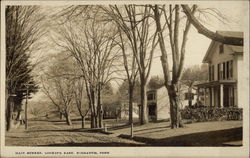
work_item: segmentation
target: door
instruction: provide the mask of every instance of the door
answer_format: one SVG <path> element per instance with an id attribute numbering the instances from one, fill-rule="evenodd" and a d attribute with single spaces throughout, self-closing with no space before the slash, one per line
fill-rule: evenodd
<path id="1" fill-rule="evenodd" d="M 223 93 L 224 93 L 223 98 L 223 106 L 225 107 L 229 107 L 229 87 L 228 86 L 224 86 Z"/>
<path id="2" fill-rule="evenodd" d="M 148 110 L 149 120 L 155 121 L 156 119 L 156 104 L 155 103 L 153 104 L 154 103 L 148 105 Z"/>

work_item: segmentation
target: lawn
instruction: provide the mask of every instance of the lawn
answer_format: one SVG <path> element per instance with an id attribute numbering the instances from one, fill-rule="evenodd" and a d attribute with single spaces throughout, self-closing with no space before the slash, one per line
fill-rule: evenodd
<path id="1" fill-rule="evenodd" d="M 141 126 L 135 122 L 134 129 L 134 138 L 130 139 L 130 126 L 126 125 L 126 121 L 105 120 L 105 123 L 108 127 L 108 132 L 104 132 L 100 129 L 90 129 L 88 120 L 86 129 L 81 129 L 81 122 L 75 119 L 72 126 L 65 125 L 65 122 L 58 120 L 50 120 L 40 119 L 29 121 L 29 127 L 28 131 L 24 131 L 24 126 L 22 125 L 17 129 L 10 132 L 6 132 L 6 138 L 5 142 L 7 146 L 233 146 L 231 145 L 238 146 L 242 145 L 242 121 L 223 121 L 186 124 L 184 128 L 174 129 L 170 129 L 168 121 L 147 124 Z"/>
<path id="2" fill-rule="evenodd" d="M 166 123 L 162 123 L 148 124 L 143 126 L 139 126 L 134 128 L 134 136 L 133 140 L 145 143 L 152 146 L 242 146 L 242 121 L 217 121 L 215 122 L 206 122 L 198 123 L 186 124 L 184 128 L 175 129 L 171 129 Z M 129 132 L 125 132 L 118 131 L 125 134 L 119 134 L 120 137 L 125 138 L 129 138 L 130 134 Z"/>
<path id="3" fill-rule="evenodd" d="M 23 125 L 17 129 L 6 133 L 6 138 L 5 142 L 6 146 L 136 146 L 145 145 L 145 143 L 142 143 L 131 140 L 111 136 L 104 134 L 99 130 L 81 129 L 80 126 L 80 121 L 73 121 L 73 125 L 71 126 L 66 125 L 65 122 L 52 120 L 54 121 L 40 120 L 29 121 L 29 128 L 26 132 Z"/>

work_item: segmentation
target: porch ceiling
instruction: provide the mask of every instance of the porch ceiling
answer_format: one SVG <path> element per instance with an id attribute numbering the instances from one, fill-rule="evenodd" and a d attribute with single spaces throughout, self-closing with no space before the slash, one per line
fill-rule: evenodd
<path id="1" fill-rule="evenodd" d="M 212 87 L 222 85 L 233 85 L 237 83 L 237 81 L 235 80 L 221 80 L 217 81 L 212 81 L 198 84 L 194 85 L 200 88 L 207 87 Z"/>

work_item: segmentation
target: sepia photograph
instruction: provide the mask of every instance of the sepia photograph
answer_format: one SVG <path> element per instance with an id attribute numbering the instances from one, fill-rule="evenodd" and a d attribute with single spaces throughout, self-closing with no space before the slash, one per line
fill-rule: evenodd
<path id="1" fill-rule="evenodd" d="M 189 156 L 194 157 L 249 157 L 249 1 L 162 1 L 158 2 L 150 1 L 74 1 L 1 1 L 1 141 L 1 157 L 141 157 Z"/>

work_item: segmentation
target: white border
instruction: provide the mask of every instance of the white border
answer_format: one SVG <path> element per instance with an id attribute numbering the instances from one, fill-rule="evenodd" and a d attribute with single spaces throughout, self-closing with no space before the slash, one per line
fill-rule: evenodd
<path id="1" fill-rule="evenodd" d="M 246 82 L 245 96 L 244 101 L 246 104 L 243 111 L 244 115 L 243 122 L 243 138 L 244 142 L 242 147 L 9 147 L 5 146 L 4 140 L 5 128 L 5 106 L 4 108 L 5 100 L 4 94 L 5 92 L 5 43 L 4 39 L 5 35 L 5 27 L 4 23 L 5 19 L 5 5 L 52 5 L 95 4 L 114 4 L 134 3 L 139 4 L 152 3 L 158 3 L 162 4 L 163 1 L 98 1 L 2 1 L 1 4 L 1 44 L 1 111 L 1 154 L 0 156 L 17 157 L 16 152 L 27 151 L 25 152 L 34 151 L 40 151 L 44 152 L 51 151 L 55 152 L 60 151 L 60 152 L 69 151 L 83 151 L 90 152 L 94 151 L 98 152 L 103 151 L 108 151 L 111 153 L 108 155 L 104 155 L 107 157 L 137 157 L 141 156 L 146 157 L 248 157 L 249 151 L 249 8 L 246 12 L 245 17 L 239 17 L 244 18 L 246 22 L 244 30 L 245 39 L 244 40 L 244 62 L 245 66 L 244 68 L 246 73 L 244 77 L 247 83 Z M 164 1 L 167 3 L 184 4 L 194 4 L 216 3 L 216 1 Z M 238 1 L 245 4 L 245 6 L 249 6 L 249 1 Z M 79 155 L 80 158 L 84 156 L 89 157 L 93 157 L 96 155 Z M 30 155 L 24 155 L 23 157 L 30 157 Z M 55 155 L 56 158 L 62 155 Z M 64 155 L 62 156 L 68 157 L 70 155 Z M 73 155 L 72 157 L 77 157 L 77 155 Z M 31 155 L 33 157 L 36 155 Z"/>

